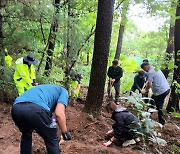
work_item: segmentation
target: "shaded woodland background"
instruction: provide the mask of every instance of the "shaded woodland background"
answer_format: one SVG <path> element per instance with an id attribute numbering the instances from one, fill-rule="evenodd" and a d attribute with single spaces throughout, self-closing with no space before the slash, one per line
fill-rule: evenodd
<path id="1" fill-rule="evenodd" d="M 40 0 L 1 0 L 0 23 L 0 46 L 1 54 L 0 79 L 1 101 L 6 102 L 12 102 L 17 95 L 12 77 L 15 67 L 14 63 L 18 58 L 26 55 L 31 52 L 35 54 L 36 58 L 39 62 L 36 67 L 37 71 L 37 80 L 40 84 L 49 83 L 64 85 L 69 89 L 72 72 L 81 72 L 84 77 L 82 83 L 83 86 L 89 86 L 86 105 L 85 109 L 94 114 L 100 113 L 106 81 L 106 74 L 107 66 L 110 65 L 114 58 L 120 59 L 120 64 L 124 71 L 124 75 L 121 81 L 121 93 L 125 94 L 128 89 L 132 86 L 134 75 L 137 71 L 142 60 L 146 58 L 149 59 L 150 63 L 158 69 L 162 69 L 172 87 L 172 91 L 167 110 L 170 111 L 173 109 L 179 110 L 179 89 L 180 85 L 179 74 L 179 53 L 180 45 L 179 40 L 180 35 L 179 28 L 179 8 L 178 1 L 174 0 L 164 1 L 166 0 L 124 0 L 100 1 L 92 0 L 93 1 L 83 0 L 78 1 L 72 0 L 48 0 L 44 1 Z M 164 19 L 158 29 L 154 31 L 141 31 L 129 16 L 130 9 L 138 4 L 142 8 L 146 8 L 147 12 L 144 16 L 149 15 L 157 18 Z M 7 49 L 9 53 L 13 58 L 13 66 L 9 67 L 5 65 L 4 57 L 5 49 Z"/>

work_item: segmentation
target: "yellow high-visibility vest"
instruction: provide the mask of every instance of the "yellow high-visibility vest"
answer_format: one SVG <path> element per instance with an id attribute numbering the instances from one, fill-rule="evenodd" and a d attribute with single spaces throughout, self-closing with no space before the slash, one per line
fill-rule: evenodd
<path id="1" fill-rule="evenodd" d="M 16 61 L 16 69 L 14 75 L 14 79 L 15 83 L 19 81 L 20 81 L 29 85 L 30 86 L 32 85 L 33 81 L 34 78 L 35 80 L 35 70 L 34 65 L 31 65 L 30 68 L 30 70 L 27 64 L 23 64 L 23 57 L 19 59 Z"/>
<path id="2" fill-rule="evenodd" d="M 13 58 L 9 55 L 5 56 L 5 62 L 8 66 L 12 66 L 12 62 Z"/>

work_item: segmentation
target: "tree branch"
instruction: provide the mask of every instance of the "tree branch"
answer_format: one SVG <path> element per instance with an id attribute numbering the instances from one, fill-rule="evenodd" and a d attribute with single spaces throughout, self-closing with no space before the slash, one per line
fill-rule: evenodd
<path id="1" fill-rule="evenodd" d="M 119 8 L 121 5 L 125 0 L 123 0 L 116 6 L 115 10 L 119 9 Z"/>
<path id="2" fill-rule="evenodd" d="M 93 25 L 89 34 L 85 39 L 81 46 L 78 50 L 77 52 L 77 56 L 79 56 L 80 52 L 85 45 L 87 41 L 91 38 L 92 34 L 93 36 L 95 32 L 94 26 L 95 28 L 95 25 Z"/>
<path id="3" fill-rule="evenodd" d="M 43 38 L 44 44 L 46 44 L 46 40 L 43 28 L 42 19 L 42 14 L 40 14 L 40 19 L 39 20 L 41 33 Z M 41 5 L 41 1 L 39 0 L 38 0 L 39 4 L 40 5 Z"/>

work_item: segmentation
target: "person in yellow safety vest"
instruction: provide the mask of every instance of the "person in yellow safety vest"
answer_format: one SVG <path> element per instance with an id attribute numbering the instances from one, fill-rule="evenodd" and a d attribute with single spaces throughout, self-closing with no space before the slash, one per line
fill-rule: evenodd
<path id="1" fill-rule="evenodd" d="M 13 58 L 8 54 L 7 49 L 5 49 L 5 64 L 10 67 L 11 65 L 12 67 L 12 62 Z"/>
<path id="2" fill-rule="evenodd" d="M 71 89 L 70 87 L 71 91 L 71 97 L 76 99 L 80 97 L 80 93 L 81 83 L 82 78 L 83 78 L 81 73 L 77 74 L 76 74 L 72 80 L 71 83 Z"/>
<path id="3" fill-rule="evenodd" d="M 17 59 L 16 64 L 16 69 L 14 75 L 14 81 L 16 85 L 19 95 L 20 95 L 26 91 L 27 90 L 31 88 L 36 85 L 35 80 L 36 76 L 35 78 L 35 71 L 34 64 L 37 64 L 37 59 L 36 61 L 34 55 L 30 53 L 30 54 L 24 57 Z"/>

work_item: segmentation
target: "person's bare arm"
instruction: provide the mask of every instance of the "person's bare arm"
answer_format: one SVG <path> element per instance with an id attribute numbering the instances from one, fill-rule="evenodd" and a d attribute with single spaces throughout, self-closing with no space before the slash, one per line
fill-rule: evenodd
<path id="1" fill-rule="evenodd" d="M 146 91 L 150 91 L 149 90 L 152 86 L 152 82 L 147 82 L 147 85 L 145 89 Z"/>
<path id="2" fill-rule="evenodd" d="M 61 103 L 57 103 L 55 111 L 55 115 L 59 126 L 62 132 L 63 133 L 67 132 L 66 120 L 65 111 L 65 105 Z"/>
<path id="3" fill-rule="evenodd" d="M 149 82 L 147 81 L 145 86 L 142 88 L 141 93 L 144 94 L 149 92 L 149 90 L 152 86 L 152 82 Z"/>

